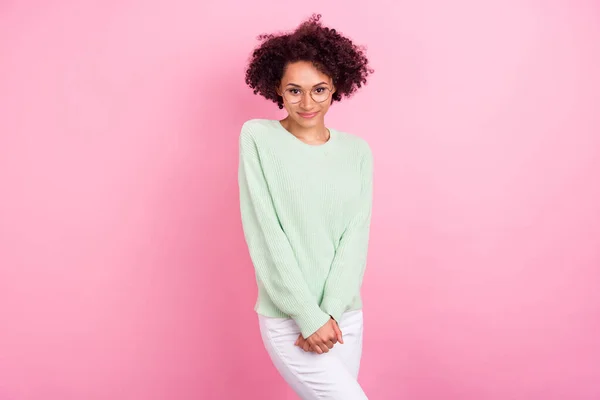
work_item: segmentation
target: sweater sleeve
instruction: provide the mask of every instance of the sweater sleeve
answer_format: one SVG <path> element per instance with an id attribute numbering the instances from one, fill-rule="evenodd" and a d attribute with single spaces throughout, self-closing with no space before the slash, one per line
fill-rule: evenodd
<path id="1" fill-rule="evenodd" d="M 240 206 L 244 235 L 257 276 L 272 301 L 281 311 L 294 319 L 301 331 L 302 335 L 306 338 L 328 322 L 330 316 L 322 311 L 302 275 L 292 248 L 279 222 L 261 165 L 259 154 L 255 141 L 248 128 L 243 126 L 239 142 L 239 168 L 238 177 L 240 193 Z"/>
<path id="2" fill-rule="evenodd" d="M 343 233 L 331 265 L 330 271 L 325 283 L 323 299 L 320 306 L 322 310 L 330 315 L 339 322 L 341 316 L 348 308 L 360 290 L 366 266 L 372 206 L 373 176 L 373 160 L 370 148 L 367 143 L 366 149 L 361 160 L 361 191 L 357 201 L 358 203 L 354 214 Z"/>

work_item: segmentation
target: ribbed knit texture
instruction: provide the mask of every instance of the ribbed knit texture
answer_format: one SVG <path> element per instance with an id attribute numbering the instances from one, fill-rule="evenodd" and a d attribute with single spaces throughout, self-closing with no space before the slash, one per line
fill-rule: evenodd
<path id="1" fill-rule="evenodd" d="M 366 264 L 371 214 L 373 161 L 370 148 L 366 141 L 356 136 L 329 128 L 331 138 L 323 145 L 308 145 L 284 129 L 278 120 L 255 119 L 246 122 L 242 128 L 239 141 L 239 183 L 242 224 L 251 259 L 255 269 L 258 288 L 258 297 L 254 308 L 258 314 L 273 317 L 290 317 L 295 320 L 305 339 L 326 323 L 332 315 L 338 322 L 343 312 L 362 308 L 360 289 Z"/>

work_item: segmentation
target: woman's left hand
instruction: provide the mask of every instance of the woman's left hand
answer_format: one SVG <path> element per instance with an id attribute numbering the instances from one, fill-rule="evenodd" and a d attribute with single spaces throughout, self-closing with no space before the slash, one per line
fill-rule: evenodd
<path id="1" fill-rule="evenodd" d="M 304 337 L 303 337 L 301 333 L 295 343 L 295 346 L 298 346 L 306 352 L 316 352 L 315 350 Z M 333 319 L 335 323 L 335 328 L 337 336 L 337 337 L 338 338 L 334 339 L 334 344 L 339 342 L 343 344 L 344 342 L 343 343 L 342 333 L 338 325 L 336 320 L 331 317 L 331 319 Z"/>

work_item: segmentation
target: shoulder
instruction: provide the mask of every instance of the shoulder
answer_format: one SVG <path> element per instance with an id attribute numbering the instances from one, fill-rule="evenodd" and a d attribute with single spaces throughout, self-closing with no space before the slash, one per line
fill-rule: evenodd
<path id="1" fill-rule="evenodd" d="M 276 121 L 267 119 L 250 119 L 242 124 L 239 137 L 239 145 L 241 153 L 247 153 L 256 156 L 262 150 L 263 151 L 272 147 L 276 143 L 277 131 Z"/>
<path id="2" fill-rule="evenodd" d="M 339 141 L 344 145 L 357 151 L 360 156 L 372 157 L 372 152 L 371 147 L 367 140 L 360 136 L 352 133 L 331 128 L 333 130 L 337 133 Z"/>
<path id="3" fill-rule="evenodd" d="M 251 138 L 255 139 L 270 133 L 274 128 L 274 124 L 272 120 L 266 119 L 250 119 L 243 123 L 241 128 L 240 135 L 241 138 Z"/>

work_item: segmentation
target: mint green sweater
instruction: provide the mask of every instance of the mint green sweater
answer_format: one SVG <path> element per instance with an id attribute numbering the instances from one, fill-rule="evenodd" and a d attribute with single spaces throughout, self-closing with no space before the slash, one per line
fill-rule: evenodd
<path id="1" fill-rule="evenodd" d="M 337 322 L 345 311 L 360 309 L 362 305 L 360 289 L 366 264 L 371 214 L 373 161 L 370 148 L 366 141 L 354 135 L 330 129 L 330 139 L 322 145 L 310 145 L 303 142 L 285 129 L 277 120 L 255 119 L 244 123 L 239 140 L 239 182 L 241 215 L 244 235 L 255 270 L 258 288 L 258 296 L 254 309 L 259 314 L 272 317 L 293 318 L 305 339 L 326 323 L 332 316 Z"/>

